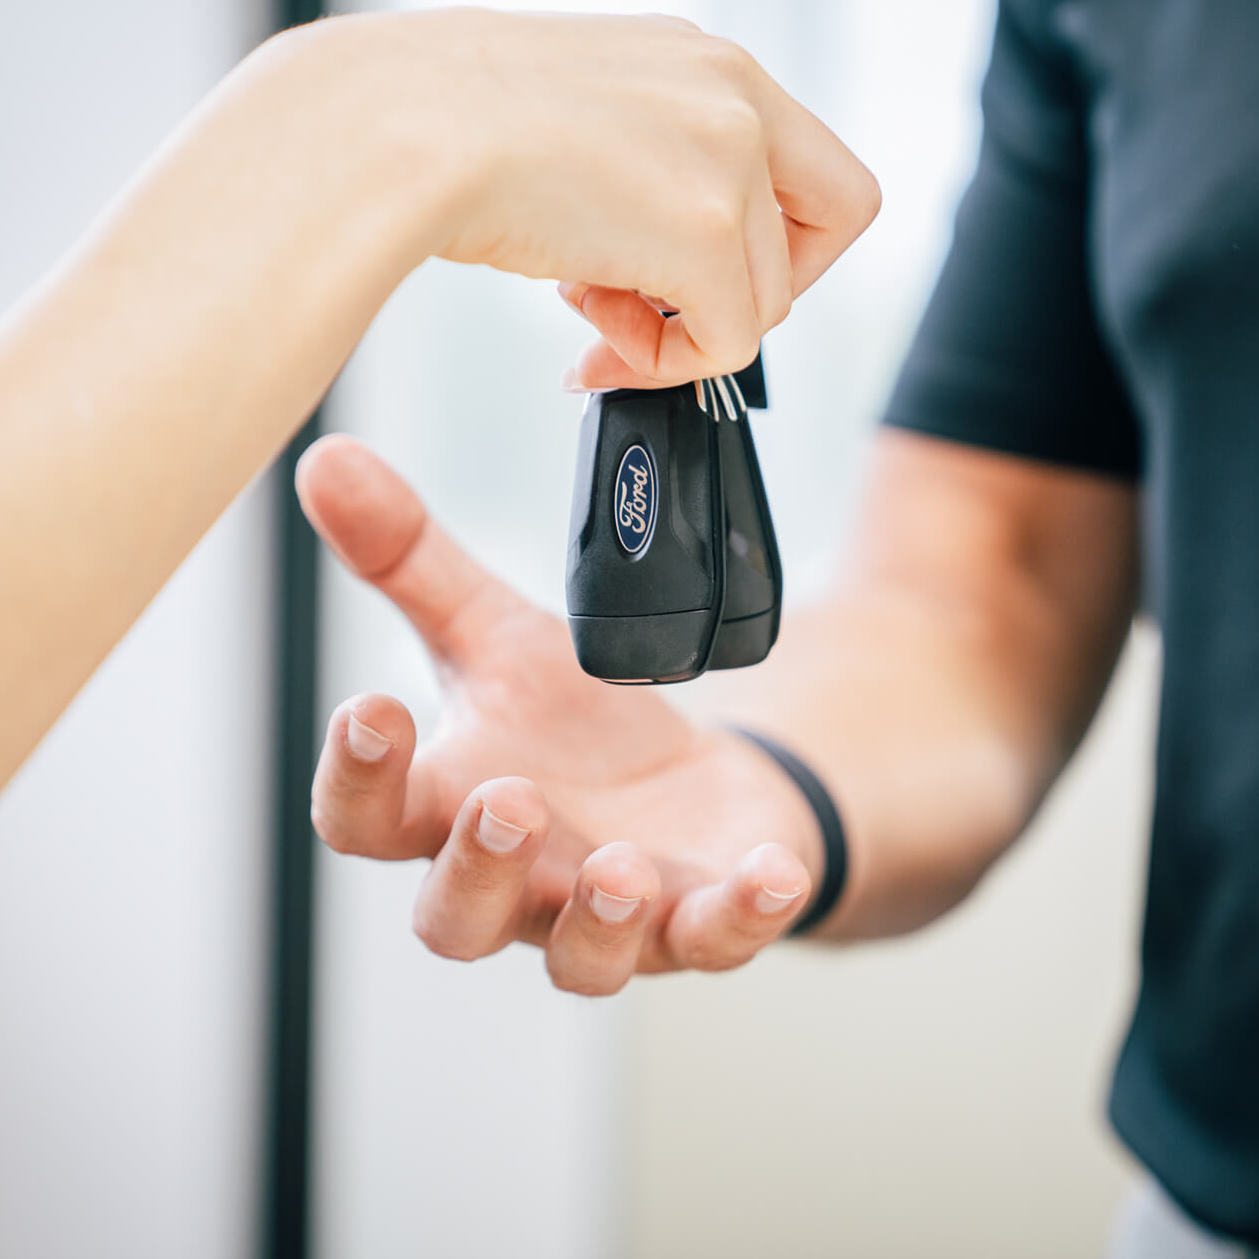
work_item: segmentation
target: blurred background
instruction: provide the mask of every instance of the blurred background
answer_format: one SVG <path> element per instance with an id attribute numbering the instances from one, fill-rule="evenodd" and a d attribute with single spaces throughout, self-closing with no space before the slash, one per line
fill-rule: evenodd
<path id="1" fill-rule="evenodd" d="M 783 945 L 741 973 L 636 981 L 622 997 L 596 1003 L 552 991 L 536 953 L 519 947 L 471 968 L 427 955 L 408 933 L 418 868 L 316 856 L 308 1254 L 323 1259 L 645 1259 L 849 1255 L 870 1259 L 1096 1256 L 1130 1171 L 1101 1117 L 1105 1081 L 1133 992 L 1159 645 L 1139 628 L 1092 735 L 1026 838 L 962 910 L 913 939 L 839 952 Z M 0 1257 L 202 1258 L 267 1254 L 270 1095 L 277 650 L 277 503 L 292 490 L 272 475 L 234 504 L 0 799 Z M 884 188 L 882 217 L 765 344 L 772 409 L 755 426 L 785 561 L 788 604 L 816 590 L 840 545 L 866 442 L 941 258 L 978 138 L 977 89 L 991 31 L 993 0 L 695 1 L 666 7 L 743 43 L 872 167 Z M 332 391 L 324 425 L 356 433 L 395 463 L 480 559 L 559 612 L 579 402 L 556 387 L 586 331 L 547 285 L 432 261 L 399 289 Z M 274 7 L 254 0 L 1 1 L 0 96 L 0 307 L 41 274 L 197 97 L 270 28 Z M 437 687 L 420 647 L 384 601 L 324 563 L 318 603 L 318 726 L 346 695 L 371 688 L 403 697 L 423 729 L 436 715 Z"/>

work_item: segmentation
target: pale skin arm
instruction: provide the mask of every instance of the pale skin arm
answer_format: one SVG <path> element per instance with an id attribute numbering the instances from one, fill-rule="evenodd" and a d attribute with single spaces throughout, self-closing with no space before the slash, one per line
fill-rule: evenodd
<path id="1" fill-rule="evenodd" d="M 437 953 L 472 960 L 519 938 L 541 946 L 556 984 L 586 994 L 614 993 L 636 970 L 721 969 L 745 963 L 803 912 L 822 869 L 818 827 L 795 787 L 769 759 L 737 736 L 683 719 L 656 689 L 608 687 L 579 672 L 563 624 L 530 605 L 459 550 L 394 474 L 356 443 L 334 436 L 314 447 L 298 470 L 298 487 L 309 518 L 346 564 L 399 604 L 438 663 L 447 703 L 438 730 L 418 750 L 411 718 L 397 700 L 368 695 L 345 702 L 332 716 L 314 788 L 315 827 L 337 850 L 385 858 L 434 857 L 417 897 L 414 930 Z M 1134 490 L 1121 482 L 887 430 L 877 437 L 863 504 L 846 563 L 827 602 L 789 622 L 766 665 L 723 681 L 718 696 L 723 717 L 777 736 L 813 764 L 839 803 L 851 847 L 851 879 L 838 908 L 816 936 L 839 940 L 897 933 L 926 923 L 960 900 L 1021 831 L 1083 732 L 1107 681 L 1132 616 L 1137 567 Z"/>
<path id="2" fill-rule="evenodd" d="M 271 41 L 227 78 L 126 189 L 61 265 L 0 321 L 0 706 L 0 786 L 6 781 L 76 691 L 225 506 L 270 459 L 317 402 L 391 290 L 432 254 L 569 282 L 568 297 L 603 322 L 603 334 L 576 363 L 580 384 L 667 383 L 738 367 L 752 358 L 759 337 L 868 223 L 878 205 L 877 185 L 845 147 L 738 49 L 675 20 L 530 17 L 466 10 L 332 19 Z M 635 292 L 653 293 L 683 313 L 668 323 Z"/>

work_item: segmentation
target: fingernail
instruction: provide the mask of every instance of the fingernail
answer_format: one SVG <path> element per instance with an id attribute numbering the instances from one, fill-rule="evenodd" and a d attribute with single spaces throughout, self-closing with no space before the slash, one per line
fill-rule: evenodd
<path id="1" fill-rule="evenodd" d="M 787 893 L 776 892 L 766 887 L 762 887 L 757 890 L 755 901 L 755 907 L 759 913 L 767 915 L 776 914 L 783 911 L 801 896 L 803 889 Z"/>
<path id="2" fill-rule="evenodd" d="M 605 922 L 614 924 L 625 922 L 635 911 L 643 901 L 645 897 L 621 897 L 610 894 L 596 886 L 591 889 L 591 907 L 596 917 Z"/>
<path id="3" fill-rule="evenodd" d="M 356 759 L 370 763 L 379 762 L 393 746 L 392 741 L 351 715 L 347 727 L 346 740 L 349 751 Z"/>
<path id="4" fill-rule="evenodd" d="M 488 807 L 483 805 L 478 825 L 478 840 L 486 849 L 497 854 L 506 854 L 518 848 L 529 835 L 531 831 L 510 824 L 493 814 Z"/>

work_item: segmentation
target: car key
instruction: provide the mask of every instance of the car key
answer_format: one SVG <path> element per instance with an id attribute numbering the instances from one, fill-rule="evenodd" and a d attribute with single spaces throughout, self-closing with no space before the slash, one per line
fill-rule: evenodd
<path id="1" fill-rule="evenodd" d="M 566 589 L 570 629 L 578 660 L 585 671 L 612 683 L 678 682 L 697 676 L 707 667 L 717 636 L 724 604 L 727 535 L 717 419 L 708 390 L 699 383 L 657 390 L 618 390 L 588 396 L 580 434 L 568 554 Z"/>
<path id="2" fill-rule="evenodd" d="M 763 660 L 777 638 L 781 601 L 781 569 L 775 536 L 749 425 L 743 383 L 757 407 L 767 405 L 760 357 L 740 373 L 674 389 L 647 391 L 621 390 L 589 398 L 584 416 L 573 502 L 567 583 L 570 627 L 579 661 L 587 672 L 615 683 L 680 681 L 697 676 L 706 668 L 738 668 Z M 664 504 L 671 506 L 659 541 L 659 513 Z"/>
<path id="3" fill-rule="evenodd" d="M 781 614 L 782 574 L 776 536 L 752 437 L 744 395 L 735 376 L 707 381 L 715 409 L 719 401 L 724 418 L 717 423 L 726 519 L 725 596 L 721 623 L 708 667 L 714 669 L 739 668 L 757 663 L 766 657 L 777 638 Z M 758 401 L 764 406 L 763 376 Z"/>

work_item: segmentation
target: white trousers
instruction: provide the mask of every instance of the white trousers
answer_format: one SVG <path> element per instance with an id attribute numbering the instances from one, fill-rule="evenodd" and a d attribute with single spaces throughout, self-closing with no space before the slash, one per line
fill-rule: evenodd
<path id="1" fill-rule="evenodd" d="M 1259 1259 L 1259 1250 L 1238 1242 L 1218 1237 L 1187 1216 L 1154 1180 L 1150 1179 L 1133 1191 L 1120 1210 L 1106 1259 Z"/>

